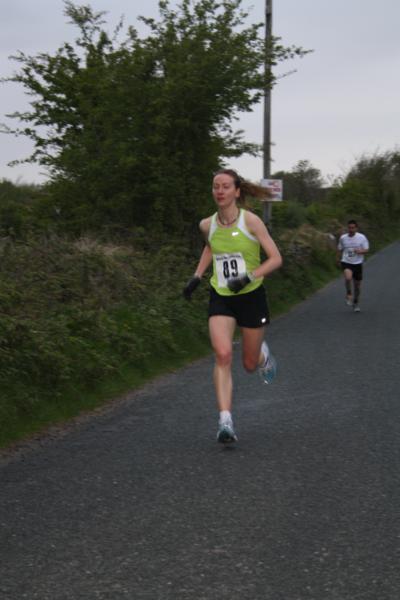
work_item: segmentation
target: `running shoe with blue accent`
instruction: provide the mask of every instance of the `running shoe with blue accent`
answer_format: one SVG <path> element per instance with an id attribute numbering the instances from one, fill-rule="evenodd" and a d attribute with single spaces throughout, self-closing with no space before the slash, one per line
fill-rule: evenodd
<path id="1" fill-rule="evenodd" d="M 237 442 L 238 439 L 234 431 L 232 421 L 224 422 L 220 423 L 217 435 L 217 442 L 224 444 L 231 444 Z"/>
<path id="2" fill-rule="evenodd" d="M 273 355 L 272 355 L 266 342 L 264 340 L 261 347 L 261 350 L 265 357 L 265 361 L 264 365 L 259 368 L 259 371 L 262 379 L 265 384 L 271 384 L 276 377 L 277 369 L 277 364 L 276 360 Z"/>

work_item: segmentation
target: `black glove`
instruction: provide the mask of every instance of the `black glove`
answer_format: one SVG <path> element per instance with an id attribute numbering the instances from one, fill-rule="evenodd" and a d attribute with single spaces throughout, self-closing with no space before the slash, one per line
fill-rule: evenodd
<path id="1" fill-rule="evenodd" d="M 183 296 L 184 296 L 186 300 L 191 300 L 191 298 L 192 294 L 199 285 L 201 281 L 201 278 L 197 276 L 193 276 L 188 282 L 184 288 L 183 291 Z"/>
<path id="2" fill-rule="evenodd" d="M 251 281 L 250 277 L 246 274 L 235 278 L 228 279 L 227 284 L 229 289 L 233 292 L 237 293 L 250 283 Z"/>

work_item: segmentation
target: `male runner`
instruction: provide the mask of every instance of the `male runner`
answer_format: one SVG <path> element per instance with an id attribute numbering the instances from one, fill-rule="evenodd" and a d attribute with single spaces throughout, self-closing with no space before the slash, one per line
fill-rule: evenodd
<path id="1" fill-rule="evenodd" d="M 341 235 L 337 248 L 337 262 L 341 264 L 344 276 L 346 292 L 346 304 L 353 307 L 354 312 L 360 312 L 359 301 L 361 283 L 363 276 L 363 267 L 364 255 L 369 251 L 369 244 L 368 240 L 364 234 L 358 232 L 358 223 L 354 220 L 349 220 L 347 224 L 348 228 L 348 233 Z"/>

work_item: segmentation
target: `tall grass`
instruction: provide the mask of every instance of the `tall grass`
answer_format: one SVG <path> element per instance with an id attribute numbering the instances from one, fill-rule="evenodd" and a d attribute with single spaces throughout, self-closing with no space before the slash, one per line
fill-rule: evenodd
<path id="1" fill-rule="evenodd" d="M 102 244 L 87 238 L 75 242 L 56 236 L 45 238 L 3 243 L 0 254 L 0 443 L 4 443 L 44 423 L 93 405 L 111 389 L 122 390 L 142 382 L 156 373 L 178 365 L 206 351 L 207 334 L 203 304 L 205 289 L 200 292 L 192 303 L 185 302 L 180 293 L 186 273 L 182 272 L 182 264 L 177 261 L 173 247 L 154 249 L 151 254 L 126 246 Z"/>

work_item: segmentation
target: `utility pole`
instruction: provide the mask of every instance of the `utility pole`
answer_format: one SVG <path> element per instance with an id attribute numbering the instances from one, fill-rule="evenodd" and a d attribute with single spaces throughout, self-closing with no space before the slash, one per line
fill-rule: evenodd
<path id="1" fill-rule="evenodd" d="M 271 66 L 269 60 L 269 53 L 267 52 L 265 59 L 265 71 L 267 83 L 264 92 L 264 127 L 263 150 L 263 178 L 266 179 L 270 178 L 271 170 L 271 90 L 270 86 L 271 76 Z M 272 0 L 265 0 L 265 39 L 267 49 L 271 40 L 272 34 Z M 263 216 L 265 224 L 271 226 L 272 203 L 268 201 L 264 203 L 263 210 Z"/>

